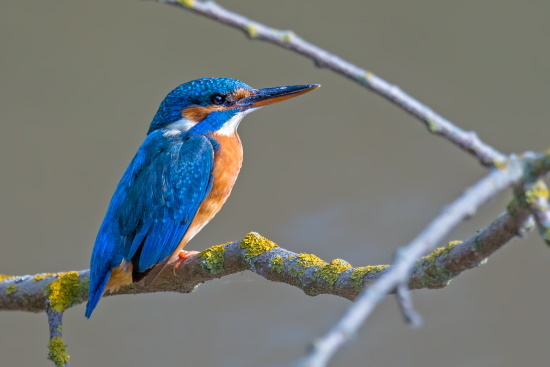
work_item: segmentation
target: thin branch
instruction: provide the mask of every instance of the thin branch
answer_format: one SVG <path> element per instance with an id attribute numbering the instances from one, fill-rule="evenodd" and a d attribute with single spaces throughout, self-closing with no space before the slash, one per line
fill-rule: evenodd
<path id="1" fill-rule="evenodd" d="M 396 297 L 401 311 L 405 319 L 405 322 L 414 327 L 420 327 L 423 321 L 421 316 L 414 308 L 412 300 L 412 296 L 407 284 L 404 282 L 398 285 L 396 289 Z"/>
<path id="2" fill-rule="evenodd" d="M 493 169 L 490 174 L 468 189 L 457 199 L 447 207 L 408 245 L 400 250 L 400 255 L 392 266 L 391 270 L 382 275 L 374 284 L 364 290 L 353 305 L 351 305 L 344 315 L 332 329 L 322 338 L 316 341 L 311 353 L 297 364 L 300 366 L 315 367 L 325 367 L 336 351 L 354 335 L 382 298 L 408 279 L 410 275 L 414 273 L 414 268 L 418 258 L 435 247 L 438 242 L 455 226 L 474 212 L 486 201 L 500 191 L 521 181 L 523 175 L 529 176 L 525 163 L 513 157 L 505 170 Z M 517 223 L 523 223 L 527 217 Z"/>
<path id="3" fill-rule="evenodd" d="M 66 351 L 66 346 L 63 341 L 62 336 L 62 324 L 63 312 L 58 312 L 52 309 L 48 300 L 46 308 L 46 313 L 48 318 L 50 337 L 50 341 L 48 345 L 49 352 L 48 357 L 54 364 L 57 367 L 70 367 L 69 362 L 69 356 Z"/>
<path id="4" fill-rule="evenodd" d="M 228 10 L 212 1 L 186 0 L 159 0 L 157 1 L 188 10 L 242 31 L 251 38 L 268 42 L 292 51 L 309 58 L 318 66 L 327 68 L 371 90 L 392 102 L 426 124 L 429 131 L 444 137 L 477 158 L 485 167 L 502 166 L 506 163 L 507 157 L 479 139 L 475 132 L 464 131 L 396 86 L 366 70 L 359 67 L 313 44 L 306 41 L 291 31 L 277 30 Z"/>

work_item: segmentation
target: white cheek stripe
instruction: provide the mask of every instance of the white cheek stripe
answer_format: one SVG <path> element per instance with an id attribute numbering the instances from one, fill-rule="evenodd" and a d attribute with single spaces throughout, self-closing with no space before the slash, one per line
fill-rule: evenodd
<path id="1" fill-rule="evenodd" d="M 187 118 L 183 118 L 179 120 L 170 124 L 165 127 L 166 129 L 177 130 L 177 133 L 182 132 L 186 132 L 196 125 L 196 122 L 188 119 Z"/>

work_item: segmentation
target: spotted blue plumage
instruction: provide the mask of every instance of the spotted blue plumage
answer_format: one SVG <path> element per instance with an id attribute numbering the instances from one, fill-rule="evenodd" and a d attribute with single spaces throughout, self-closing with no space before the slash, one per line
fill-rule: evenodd
<path id="1" fill-rule="evenodd" d="M 212 172 L 214 156 L 214 148 L 211 141 L 205 136 L 186 137 L 184 133 L 166 136 L 163 129 L 150 133 L 128 168 L 116 190 L 96 240 L 91 262 L 89 301 L 86 310 L 86 316 L 90 317 L 93 310 L 101 298 L 113 268 L 119 266 L 123 259 L 132 262 L 136 271 L 143 272 L 161 262 L 174 252 L 200 205 L 210 190 L 212 183 Z"/>

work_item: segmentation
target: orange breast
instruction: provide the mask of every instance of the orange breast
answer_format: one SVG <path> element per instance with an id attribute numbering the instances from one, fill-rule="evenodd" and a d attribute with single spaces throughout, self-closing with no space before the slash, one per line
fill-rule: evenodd
<path id="1" fill-rule="evenodd" d="M 213 182 L 212 189 L 199 208 L 185 235 L 172 255 L 169 261 L 175 260 L 182 249 L 215 215 L 221 208 L 229 196 L 236 180 L 242 165 L 243 153 L 241 142 L 237 133 L 230 136 L 214 135 L 214 137 L 219 144 L 219 148 L 215 154 L 213 172 Z"/>

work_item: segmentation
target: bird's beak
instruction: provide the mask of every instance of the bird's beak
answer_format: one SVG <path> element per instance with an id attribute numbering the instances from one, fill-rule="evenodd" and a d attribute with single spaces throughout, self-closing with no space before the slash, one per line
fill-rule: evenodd
<path id="1" fill-rule="evenodd" d="M 254 90 L 252 94 L 236 102 L 236 104 L 244 110 L 252 108 L 257 108 L 296 97 L 316 89 L 320 87 L 319 83 L 310 85 L 301 85 L 267 88 Z"/>

